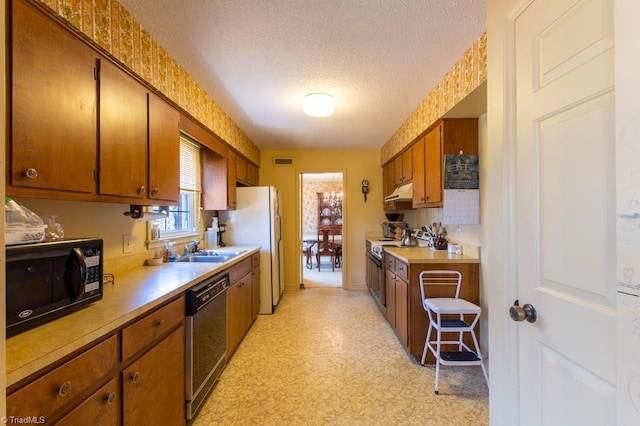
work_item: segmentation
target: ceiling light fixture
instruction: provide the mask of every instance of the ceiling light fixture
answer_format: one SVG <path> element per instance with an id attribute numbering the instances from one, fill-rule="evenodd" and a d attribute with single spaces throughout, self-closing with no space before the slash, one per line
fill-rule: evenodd
<path id="1" fill-rule="evenodd" d="M 332 114 L 335 108 L 335 101 L 333 97 L 327 94 L 323 93 L 312 93 L 305 96 L 303 106 L 305 113 L 312 116 L 317 117 L 324 117 L 328 116 Z"/>

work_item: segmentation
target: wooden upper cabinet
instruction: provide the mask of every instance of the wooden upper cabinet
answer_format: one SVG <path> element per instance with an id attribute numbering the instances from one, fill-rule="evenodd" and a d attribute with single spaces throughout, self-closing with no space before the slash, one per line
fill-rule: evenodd
<path id="1" fill-rule="evenodd" d="M 109 61 L 101 60 L 99 73 L 100 103 L 99 156 L 100 157 L 99 188 L 100 194 L 113 196 L 133 198 L 146 198 L 147 192 L 148 153 L 147 148 L 147 115 L 148 93 L 145 87 Z"/>
<path id="2" fill-rule="evenodd" d="M 422 137 L 415 142 L 412 146 L 413 176 L 413 207 L 418 207 L 426 202 L 425 183 L 425 138 Z"/>
<path id="3" fill-rule="evenodd" d="M 259 184 L 259 171 L 258 166 L 254 165 L 253 163 L 247 162 L 247 183 L 251 186 L 258 186 Z"/>
<path id="4" fill-rule="evenodd" d="M 202 169 L 203 177 L 202 205 L 204 210 L 233 210 L 236 208 L 235 163 L 235 154 L 232 150 L 228 149 L 225 156 L 205 147 L 203 150 L 203 165 Z"/>
<path id="5" fill-rule="evenodd" d="M 441 206 L 443 201 L 442 186 L 442 169 L 443 165 L 442 150 L 442 124 L 429 131 L 425 138 L 425 204 L 428 206 Z"/>
<path id="6" fill-rule="evenodd" d="M 180 145 L 179 122 L 180 116 L 177 110 L 173 108 L 154 94 L 149 94 L 149 184 L 148 195 L 149 199 L 177 203 L 179 199 L 180 165 Z"/>
<path id="7" fill-rule="evenodd" d="M 465 154 L 478 155 L 478 137 L 477 118 L 457 118 L 455 119 L 443 119 L 436 123 L 426 134 L 423 138 L 414 143 L 412 148 L 413 152 L 414 175 L 413 180 L 413 208 L 428 207 L 441 207 L 443 203 L 443 192 L 444 156 L 448 154 L 457 154 L 461 151 Z M 418 159 L 422 152 L 424 157 Z"/>
<path id="8" fill-rule="evenodd" d="M 236 158 L 237 156 L 235 152 L 228 148 L 227 157 L 227 171 L 228 175 L 227 182 L 227 203 L 228 209 L 235 209 L 237 204 L 236 197 L 236 178 L 237 173 L 236 168 Z"/>
<path id="9" fill-rule="evenodd" d="M 7 191 L 8 195 L 22 195 L 16 187 L 64 191 L 75 193 L 95 194 L 96 188 L 94 173 L 96 166 L 96 133 L 97 97 L 94 73 L 97 56 L 92 50 L 36 9 L 20 0 L 14 0 L 13 5 L 12 23 L 11 140 L 7 145 L 11 149 L 7 159 L 10 165 Z"/>
<path id="10" fill-rule="evenodd" d="M 412 149 L 407 149 L 395 158 L 393 162 L 394 164 L 394 186 L 398 186 L 410 182 L 412 179 L 412 170 L 413 166 L 412 161 Z"/>
<path id="11" fill-rule="evenodd" d="M 247 168 L 247 161 L 242 157 L 238 155 L 236 155 L 236 177 L 237 181 L 241 182 L 246 184 L 248 179 L 247 180 L 248 175 Z"/>

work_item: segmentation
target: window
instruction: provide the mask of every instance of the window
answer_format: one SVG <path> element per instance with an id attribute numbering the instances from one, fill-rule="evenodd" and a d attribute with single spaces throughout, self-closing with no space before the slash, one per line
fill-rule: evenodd
<path id="1" fill-rule="evenodd" d="M 161 206 L 156 209 L 159 211 L 165 211 L 168 217 L 152 221 L 152 225 L 159 225 L 161 238 L 176 237 L 195 233 L 200 219 L 199 212 L 200 212 L 201 176 L 200 146 L 183 135 L 181 135 L 180 146 L 180 194 L 179 205 L 175 206 Z"/>

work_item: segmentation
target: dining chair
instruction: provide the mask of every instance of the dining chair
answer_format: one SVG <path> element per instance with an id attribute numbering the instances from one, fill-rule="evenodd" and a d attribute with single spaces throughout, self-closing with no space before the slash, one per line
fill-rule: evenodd
<path id="1" fill-rule="evenodd" d="M 336 254 L 335 247 L 335 237 L 333 231 L 328 229 L 317 230 L 317 237 L 318 245 L 316 255 L 316 259 L 318 266 L 318 271 L 322 270 L 321 269 L 321 257 L 330 257 L 332 271 L 335 271 L 335 258 Z"/>

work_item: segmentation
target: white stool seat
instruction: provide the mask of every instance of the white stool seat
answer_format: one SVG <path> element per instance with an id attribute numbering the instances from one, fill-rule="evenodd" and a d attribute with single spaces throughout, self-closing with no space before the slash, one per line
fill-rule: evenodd
<path id="1" fill-rule="evenodd" d="M 464 299 L 450 298 L 426 298 L 423 303 L 425 310 L 429 309 L 435 313 L 446 314 L 473 314 L 480 313 L 481 311 L 480 307 Z"/>
<path id="2" fill-rule="evenodd" d="M 424 365 L 428 351 L 432 352 L 435 358 L 436 367 L 435 382 L 435 393 L 438 394 L 439 371 L 440 365 L 455 366 L 480 366 L 488 384 L 488 376 L 484 365 L 474 329 L 481 315 L 481 307 L 459 297 L 462 274 L 458 271 L 434 270 L 420 272 L 420 288 L 424 308 L 429 318 L 429 324 L 421 364 Z M 450 290 L 453 297 L 424 297 L 437 286 L 441 289 Z M 442 332 L 449 333 L 457 333 L 457 340 L 443 340 Z M 462 340 L 466 332 L 471 336 L 473 343 L 473 350 Z M 443 344 L 457 346 L 458 351 L 440 351 Z M 431 341 L 431 335 L 435 329 L 436 339 Z M 448 317 L 443 319 L 443 315 Z"/>

